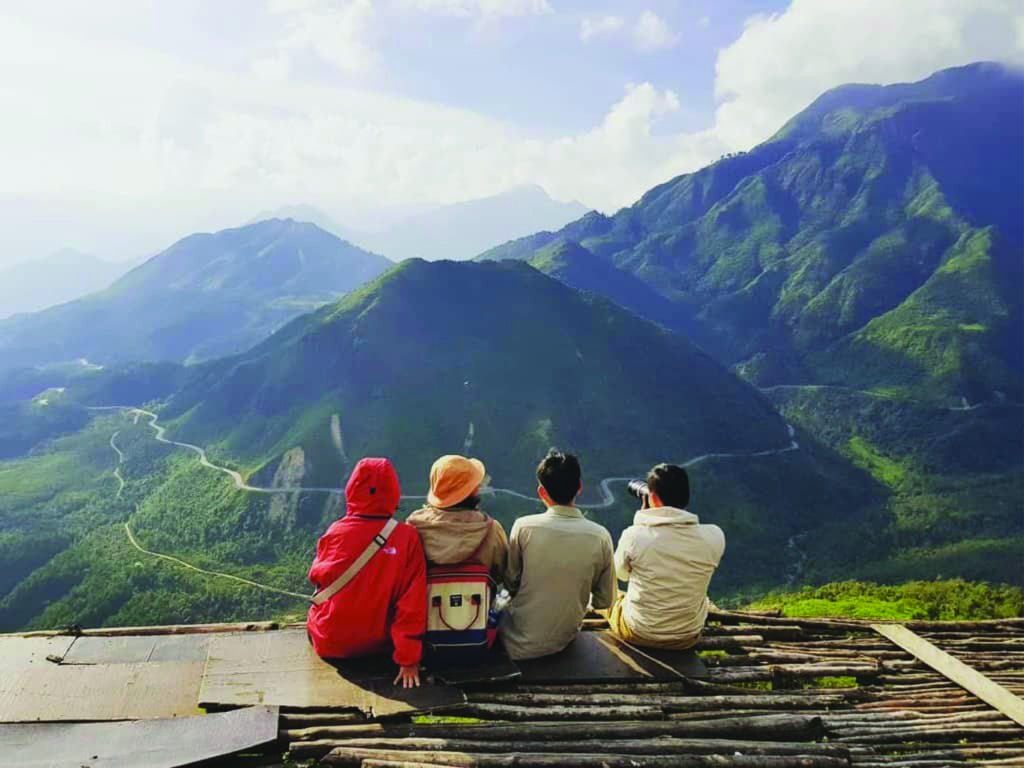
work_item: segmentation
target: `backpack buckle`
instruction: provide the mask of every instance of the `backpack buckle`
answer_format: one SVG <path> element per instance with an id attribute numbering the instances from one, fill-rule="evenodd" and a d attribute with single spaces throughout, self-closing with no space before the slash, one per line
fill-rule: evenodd
<path id="1" fill-rule="evenodd" d="M 382 547 L 386 544 L 387 540 L 380 532 L 374 536 L 374 541 L 378 547 Z"/>

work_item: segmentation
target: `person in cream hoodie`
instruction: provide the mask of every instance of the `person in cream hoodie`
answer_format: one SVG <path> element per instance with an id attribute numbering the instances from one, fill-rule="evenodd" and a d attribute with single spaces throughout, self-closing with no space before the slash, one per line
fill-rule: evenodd
<path id="1" fill-rule="evenodd" d="M 672 649 L 685 649 L 695 644 L 701 635 L 709 609 L 708 586 L 725 550 L 725 535 L 718 526 L 700 523 L 699 518 L 686 510 L 690 495 L 689 479 L 684 467 L 659 463 L 647 475 L 648 492 L 644 507 L 635 514 L 633 525 L 623 532 L 615 553 L 615 563 L 618 580 L 628 582 L 627 594 L 620 595 L 608 614 L 611 630 L 625 641 L 642 646 Z"/>

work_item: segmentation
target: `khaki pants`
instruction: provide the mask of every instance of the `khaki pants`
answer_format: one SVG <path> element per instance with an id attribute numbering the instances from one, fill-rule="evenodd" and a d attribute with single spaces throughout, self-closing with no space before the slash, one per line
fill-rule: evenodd
<path id="1" fill-rule="evenodd" d="M 653 640 L 645 638 L 635 633 L 627 624 L 623 616 L 623 610 L 625 595 L 620 593 L 610 609 L 598 612 L 607 618 L 611 632 L 627 643 L 644 647 L 669 650 L 685 650 L 691 648 L 701 638 L 701 633 L 690 637 L 668 640 Z"/>

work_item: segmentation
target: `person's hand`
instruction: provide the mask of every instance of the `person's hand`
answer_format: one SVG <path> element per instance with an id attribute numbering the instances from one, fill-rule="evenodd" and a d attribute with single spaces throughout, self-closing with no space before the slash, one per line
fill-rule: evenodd
<path id="1" fill-rule="evenodd" d="M 413 665 L 400 667 L 399 673 L 394 682 L 397 687 L 399 684 L 406 689 L 420 686 L 419 666 L 417 664 Z"/>

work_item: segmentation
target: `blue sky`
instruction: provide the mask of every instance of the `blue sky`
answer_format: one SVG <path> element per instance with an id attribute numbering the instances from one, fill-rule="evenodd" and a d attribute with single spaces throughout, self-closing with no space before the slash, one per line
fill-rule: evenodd
<path id="1" fill-rule="evenodd" d="M 291 204 L 313 204 L 355 229 L 398 211 L 492 195 L 518 185 L 539 184 L 558 200 L 576 199 L 610 213 L 656 184 L 762 141 L 823 91 L 850 81 L 885 83 L 916 80 L 942 68 L 984 59 L 1024 63 L 1024 7 L 1015 0 L 373 0 L 38 0 L 0 7 L 0 212 L 0 262 L 34 257 L 69 245 L 119 259 L 151 253 L 188 232 L 237 225 L 257 212 Z"/>

